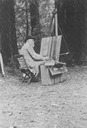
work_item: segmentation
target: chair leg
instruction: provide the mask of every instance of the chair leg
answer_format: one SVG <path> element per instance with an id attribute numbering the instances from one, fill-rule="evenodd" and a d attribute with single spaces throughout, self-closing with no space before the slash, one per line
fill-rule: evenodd
<path id="1" fill-rule="evenodd" d="M 20 78 L 22 82 L 22 84 L 25 80 L 25 76 L 24 78 L 23 73 L 21 73 L 21 78 Z"/>
<path id="2" fill-rule="evenodd" d="M 25 81 L 25 77 L 22 76 L 22 83 Z"/>
<path id="3" fill-rule="evenodd" d="M 31 82 L 32 76 L 31 72 L 29 75 L 28 84 L 32 83 Z"/>
<path id="4" fill-rule="evenodd" d="M 30 84 L 31 83 L 31 79 L 29 77 L 27 84 Z"/>
<path id="5" fill-rule="evenodd" d="M 26 82 L 26 83 L 30 84 L 33 74 L 34 73 L 28 72 L 24 72 L 26 73 L 21 72 L 21 78 L 22 82 Z"/>

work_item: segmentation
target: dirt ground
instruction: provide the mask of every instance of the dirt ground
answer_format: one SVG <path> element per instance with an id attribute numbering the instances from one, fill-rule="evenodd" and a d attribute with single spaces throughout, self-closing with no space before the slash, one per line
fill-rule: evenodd
<path id="1" fill-rule="evenodd" d="M 67 80 L 61 83 L 51 86 L 43 86 L 40 82 L 36 83 L 32 83 L 29 85 L 25 84 L 27 83 L 23 83 L 19 80 L 19 76 L 15 76 L 9 75 L 4 80 L 0 75 L 0 128 L 8 128 L 11 126 L 16 126 L 19 128 L 87 128 L 87 66 L 80 66 L 82 67 L 77 67 L 69 68 L 68 76 Z"/>

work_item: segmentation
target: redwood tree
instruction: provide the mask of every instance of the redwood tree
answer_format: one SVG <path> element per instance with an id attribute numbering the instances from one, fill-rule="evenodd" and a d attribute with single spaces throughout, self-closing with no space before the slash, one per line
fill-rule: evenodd
<path id="1" fill-rule="evenodd" d="M 15 24 L 15 17 L 14 4 L 14 0 L 2 0 L 0 6 L 1 14 L 0 12 L 1 21 L 0 19 L 1 32 L 1 36 L 2 52 L 4 60 L 5 64 L 6 63 L 10 60 L 12 56 L 16 54 L 18 52 L 17 47 L 16 33 Z"/>
<path id="2" fill-rule="evenodd" d="M 87 62 L 87 0 L 82 0 L 84 7 L 83 5 L 84 13 L 84 17 L 83 21 L 84 19 L 83 27 L 83 31 L 82 36 L 83 34 L 83 38 L 82 42 L 83 40 L 82 52 L 81 61 L 84 62 L 84 61 Z"/>
<path id="3" fill-rule="evenodd" d="M 30 8 L 31 22 L 31 34 L 36 37 L 37 37 L 37 40 L 35 42 L 35 48 L 36 52 L 39 52 L 40 50 L 40 37 L 41 39 L 40 34 L 40 27 L 39 14 L 39 1 L 38 0 L 34 0 L 30 2 Z"/>
<path id="4" fill-rule="evenodd" d="M 86 0 L 56 0 L 57 4 L 58 12 L 58 17 L 59 25 L 62 31 L 65 38 L 67 44 L 73 57 L 73 58 L 77 64 L 81 59 L 82 53 L 84 53 L 84 51 L 87 51 L 87 47 L 85 47 L 87 43 L 87 35 L 85 33 L 87 30 L 87 22 L 85 22 L 87 18 L 86 13 L 87 13 L 87 7 Z M 84 27 L 84 23 L 85 25 L 85 30 Z M 84 50 L 82 49 L 83 47 L 84 49 Z M 84 10 L 85 9 L 86 9 L 86 11 Z M 86 53 L 85 55 L 87 56 Z M 85 5 L 85 8 L 84 7 Z"/>

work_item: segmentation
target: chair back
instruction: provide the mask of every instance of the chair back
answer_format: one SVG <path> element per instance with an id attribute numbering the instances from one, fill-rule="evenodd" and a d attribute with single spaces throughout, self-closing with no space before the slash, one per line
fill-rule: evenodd
<path id="1" fill-rule="evenodd" d="M 23 55 L 16 55 L 16 57 L 19 63 L 20 67 L 20 69 L 28 69 L 28 67 L 25 60 Z"/>

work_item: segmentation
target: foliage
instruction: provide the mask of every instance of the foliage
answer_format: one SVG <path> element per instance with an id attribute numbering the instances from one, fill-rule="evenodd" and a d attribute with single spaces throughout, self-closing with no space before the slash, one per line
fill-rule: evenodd
<path id="1" fill-rule="evenodd" d="M 28 32 L 29 30 L 28 34 L 31 34 L 31 18 L 33 17 L 30 17 L 30 3 L 33 2 L 34 4 L 35 0 L 25 0 L 27 1 L 23 0 L 15 0 L 15 5 L 16 21 L 16 30 L 17 36 L 18 46 L 21 47 L 21 44 L 22 46 L 26 37 L 26 30 L 28 27 Z M 49 31 L 49 26 L 52 15 L 52 10 L 53 12 L 54 5 L 53 1 L 49 0 L 38 0 L 39 8 L 39 12 L 40 28 L 41 32 L 43 36 L 47 36 Z M 26 21 L 26 9 L 27 8 L 28 21 L 28 25 L 27 27 Z M 26 4 L 27 2 L 27 6 L 26 8 Z M 37 32 L 37 29 L 36 30 Z"/>
<path id="2" fill-rule="evenodd" d="M 17 40 L 20 46 L 21 44 L 22 46 L 23 41 L 24 42 L 26 35 L 26 26 L 27 28 L 26 23 L 26 3 L 27 1 L 27 6 L 28 10 L 27 8 L 28 14 L 29 19 L 28 17 L 29 21 L 28 19 L 29 23 L 28 21 L 29 24 L 29 28 L 30 26 L 30 17 L 29 8 L 29 4 L 28 0 L 25 2 L 25 0 L 20 0 L 18 1 L 16 0 L 15 8 L 16 22 L 16 26 Z"/>
<path id="3" fill-rule="evenodd" d="M 41 32 L 42 32 L 44 36 L 48 36 L 49 32 L 49 27 L 52 16 L 53 8 L 54 10 L 54 5 L 53 1 L 47 0 L 40 0 L 40 20 L 41 28 Z"/>

